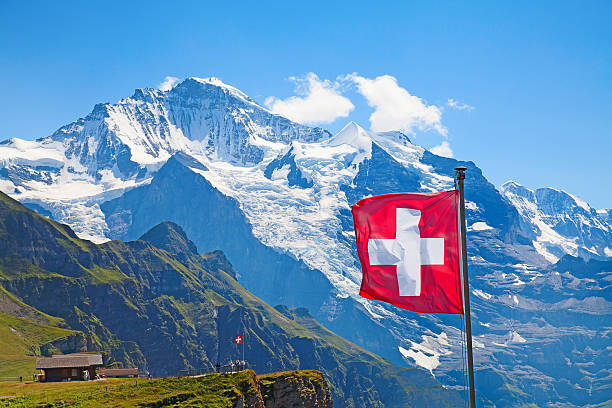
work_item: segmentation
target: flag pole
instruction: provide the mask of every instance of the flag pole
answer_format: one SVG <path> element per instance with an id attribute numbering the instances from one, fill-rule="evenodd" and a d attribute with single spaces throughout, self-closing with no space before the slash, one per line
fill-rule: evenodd
<path id="1" fill-rule="evenodd" d="M 460 216 L 461 238 L 461 247 L 462 269 L 464 297 L 464 313 L 466 330 L 467 346 L 468 373 L 469 379 L 470 401 L 470 408 L 475 408 L 475 396 L 474 373 L 472 346 L 471 316 L 470 311 L 469 286 L 466 237 L 465 205 L 464 194 L 464 184 L 466 167 L 461 166 L 455 168 L 455 176 L 457 181 L 460 201 Z"/>

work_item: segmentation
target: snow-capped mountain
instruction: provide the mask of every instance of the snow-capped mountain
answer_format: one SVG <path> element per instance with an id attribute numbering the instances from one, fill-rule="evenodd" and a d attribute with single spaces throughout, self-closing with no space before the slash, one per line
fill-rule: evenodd
<path id="1" fill-rule="evenodd" d="M 99 242 L 107 239 L 107 232 L 97 205 L 101 196 L 105 197 L 143 183 L 175 152 L 184 152 L 238 165 L 252 165 L 260 162 L 273 145 L 278 149 L 292 141 L 316 141 L 330 138 L 330 133 L 322 129 L 304 126 L 272 113 L 261 107 L 240 91 L 216 78 L 189 78 L 169 91 L 150 89 L 137 89 L 132 97 L 123 99 L 115 104 L 97 104 L 89 115 L 59 129 L 51 135 L 33 142 L 10 138 L 0 144 L 0 161 L 2 168 L 0 189 L 17 195 L 20 199 L 45 208 L 57 219 L 71 224 L 83 237 Z"/>
<path id="2" fill-rule="evenodd" d="M 125 180 L 133 177 L 142 178 L 158 164 L 164 162 L 174 153 L 180 151 L 196 154 L 203 154 L 215 159 L 243 165 L 260 163 L 264 156 L 265 146 L 277 143 L 288 143 L 294 140 L 312 142 L 329 138 L 330 134 L 322 129 L 303 126 L 271 113 L 258 105 L 237 89 L 223 83 L 217 78 L 189 78 L 171 90 L 139 89 L 131 97 L 120 100 L 117 104 L 97 104 L 89 115 L 59 129 L 52 135 L 34 142 L 13 139 L 3 142 L 1 154 L 8 177 L 17 185 L 33 179 L 46 183 L 52 183 L 62 176 L 61 169 L 73 174 L 88 173 L 97 181 L 113 176 Z M 22 176 L 25 167 L 36 170 L 28 177 Z"/>
<path id="3" fill-rule="evenodd" d="M 540 188 L 533 191 L 514 182 L 508 182 L 501 186 L 500 191 L 517 209 L 521 216 L 521 229 L 533 242 L 538 251 L 550 261 L 555 262 L 564 255 L 568 254 L 585 258 L 596 257 L 612 257 L 612 232 L 609 211 L 603 210 L 598 211 L 579 198 L 563 191 L 551 188 Z"/>
<path id="4" fill-rule="evenodd" d="M 361 275 L 355 251 L 350 205 L 365 196 L 400 191 L 435 191 L 453 189 L 453 167 L 467 166 L 466 190 L 470 269 L 472 286 L 477 381 L 480 399 L 506 406 L 528 402 L 574 404 L 611 399 L 606 383 L 612 373 L 608 365 L 610 298 L 610 262 L 565 257 L 564 253 L 606 259 L 610 245 L 610 211 L 596 211 L 566 193 L 534 193 L 515 184 L 506 184 L 499 192 L 473 163 L 440 157 L 415 144 L 402 132 L 371 133 L 351 122 L 334 137 L 325 130 L 299 125 L 263 109 L 241 92 L 217 79 L 189 78 L 169 91 L 141 90 L 115 104 L 97 105 L 91 114 L 34 143 L 13 138 L 0 144 L 0 189 L 40 212 L 72 226 L 81 236 L 95 240 L 136 239 L 158 222 L 169 220 L 182 226 L 201 251 L 223 249 L 238 272 L 241 283 L 268 303 L 308 307 L 316 318 L 339 334 L 398 363 L 419 366 L 432 372 L 441 382 L 455 388 L 462 384 L 460 336 L 457 316 L 416 314 L 357 297 Z"/>

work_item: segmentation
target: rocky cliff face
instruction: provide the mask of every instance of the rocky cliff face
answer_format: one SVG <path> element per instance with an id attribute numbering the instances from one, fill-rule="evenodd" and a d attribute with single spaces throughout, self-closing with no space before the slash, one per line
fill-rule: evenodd
<path id="1" fill-rule="evenodd" d="M 243 378 L 238 384 L 237 388 L 241 391 L 239 396 L 235 397 L 232 403 L 234 408 L 333 408 L 333 401 L 328 382 L 320 371 L 306 370 L 279 372 L 256 376 L 252 370 L 248 370 L 240 374 Z"/>
<path id="2" fill-rule="evenodd" d="M 40 354 L 44 356 L 51 356 L 54 354 L 67 354 L 87 351 L 87 337 L 81 332 L 77 332 L 72 335 L 40 345 Z"/>
<path id="3" fill-rule="evenodd" d="M 333 401 L 329 386 L 322 373 L 312 370 L 300 371 L 274 373 L 266 375 L 258 376 L 258 382 L 265 408 L 288 408 L 293 407 L 316 408 L 333 408 Z"/>

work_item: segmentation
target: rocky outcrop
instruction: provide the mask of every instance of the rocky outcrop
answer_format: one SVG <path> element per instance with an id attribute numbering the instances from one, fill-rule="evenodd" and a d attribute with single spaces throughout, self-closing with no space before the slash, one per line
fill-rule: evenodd
<path id="1" fill-rule="evenodd" d="M 333 402 L 329 386 L 321 372 L 313 370 L 304 370 L 300 371 L 292 371 L 275 373 L 264 375 L 258 377 L 259 388 L 262 395 L 265 408 L 288 408 L 293 407 L 316 408 L 333 408 Z"/>
<path id="2" fill-rule="evenodd" d="M 278 372 L 257 376 L 253 370 L 246 370 L 246 377 L 237 384 L 240 395 L 233 400 L 233 408 L 333 408 L 333 402 L 329 385 L 321 372 L 314 370 L 302 370 Z"/>
<path id="3" fill-rule="evenodd" d="M 75 353 L 87 351 L 87 340 L 83 332 L 76 332 L 69 336 L 52 341 L 41 345 L 40 350 L 40 355 L 49 356 L 58 352 L 64 354 L 71 353 Z"/>

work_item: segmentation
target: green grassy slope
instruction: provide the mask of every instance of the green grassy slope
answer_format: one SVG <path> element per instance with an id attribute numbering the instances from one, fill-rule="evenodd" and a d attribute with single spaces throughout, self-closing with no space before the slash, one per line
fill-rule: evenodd
<path id="1" fill-rule="evenodd" d="M 0 313 L 0 377 L 17 377 L 22 376 L 26 379 L 30 378 L 35 369 L 35 364 L 36 356 L 41 355 L 41 346 L 76 335 L 78 332 L 71 330 L 34 323 L 24 318 L 16 317 L 4 313 Z"/>
<path id="2" fill-rule="evenodd" d="M 0 406 L 11 408 L 29 408 L 39 406 L 59 406 L 89 408 L 97 408 L 106 406 L 131 408 L 162 407 L 172 406 L 222 408 L 231 407 L 241 397 L 258 393 L 256 378 L 252 369 L 236 374 L 212 374 L 199 378 L 181 377 L 169 377 L 161 379 L 111 379 L 103 381 L 87 382 L 18 384 L 0 384 L 0 397 L 10 395 L 15 397 L 0 399 Z"/>
<path id="3" fill-rule="evenodd" d="M 170 377 L 159 379 L 112 379 L 90 382 L 48 383 L 0 383 L 0 406 L 8 408 L 57 407 L 67 407 L 96 408 L 105 406 L 126 408 L 181 407 L 190 407 L 223 408 L 241 406 L 249 407 L 266 400 L 273 401 L 277 397 L 293 400 L 316 402 L 321 403 L 329 390 L 324 378 L 320 372 L 309 370 L 284 372 L 258 376 L 251 369 L 233 374 L 211 374 L 195 378 L 189 377 Z M 282 393 L 274 393 L 275 385 Z"/>

